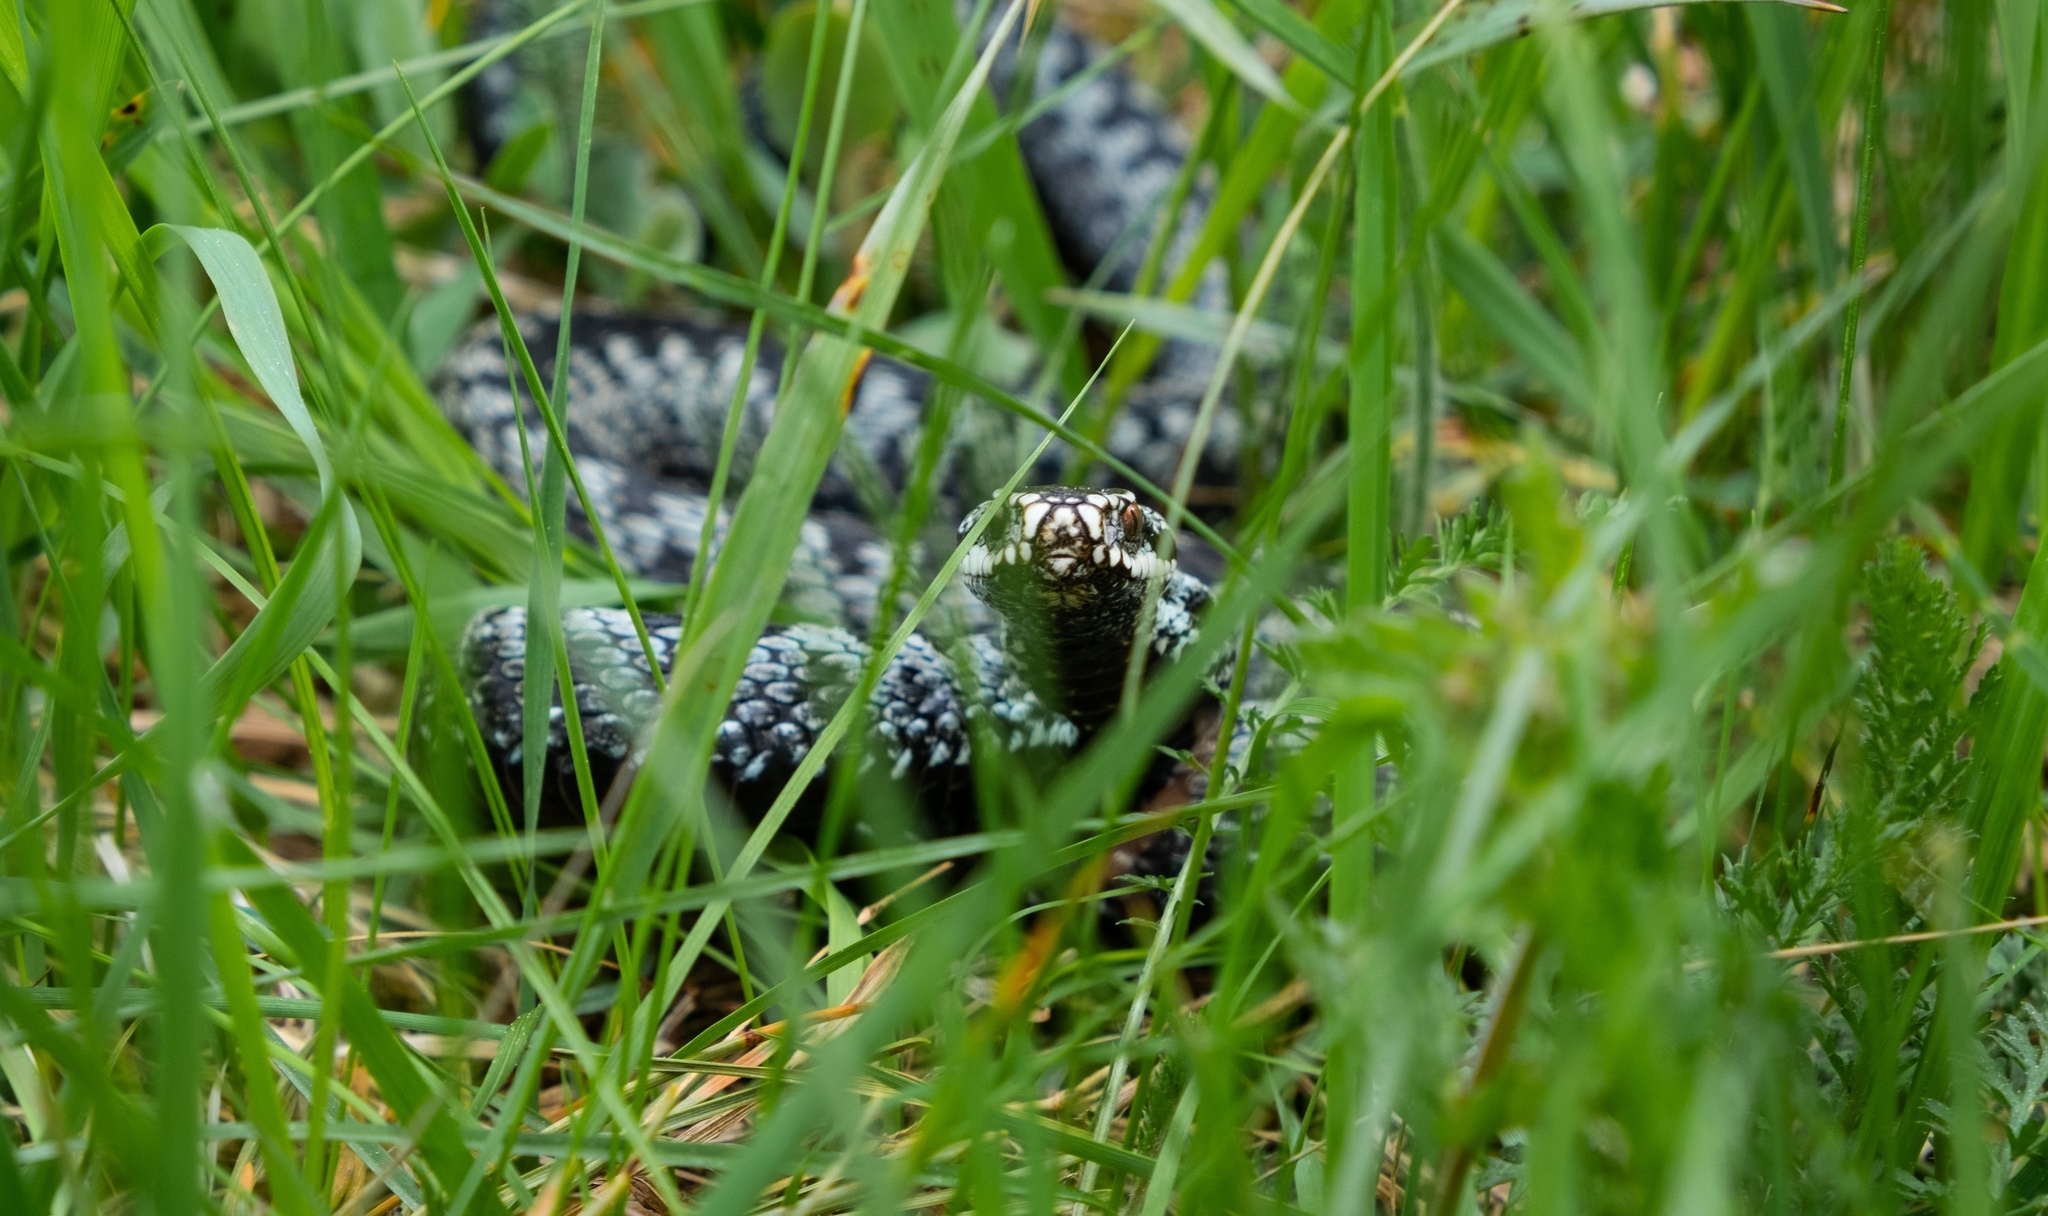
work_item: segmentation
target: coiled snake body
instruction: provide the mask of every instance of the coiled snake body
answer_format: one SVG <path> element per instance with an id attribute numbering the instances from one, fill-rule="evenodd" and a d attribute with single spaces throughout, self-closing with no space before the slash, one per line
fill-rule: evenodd
<path id="1" fill-rule="evenodd" d="M 977 827 L 967 768 L 979 737 L 1014 753 L 1062 755 L 1080 744 L 1114 713 L 1150 578 L 1161 585 L 1147 650 L 1154 661 L 1174 658 L 1191 638 L 1208 590 L 1155 552 L 1165 521 L 1126 490 L 1041 486 L 976 509 L 998 513 L 960 569 L 986 614 L 971 610 L 955 639 L 914 635 L 884 668 L 870 703 L 869 760 L 924 791 L 937 833 Z M 892 551 L 861 511 L 861 476 L 900 494 L 915 465 L 929 377 L 879 356 L 867 366 L 851 403 L 842 452 L 818 489 L 785 589 L 785 607 L 803 622 L 773 626 L 757 641 L 718 734 L 714 774 L 744 809 L 772 799 L 860 678 Z M 578 314 L 573 321 L 564 422 L 591 501 L 623 565 L 647 578 L 687 579 L 710 506 L 705 496 L 743 360 L 743 331 L 694 321 Z M 1074 273 L 1127 289 L 1134 281 L 1149 219 L 1179 173 L 1185 153 L 1174 129 L 1149 94 L 1116 69 L 1071 86 L 1100 52 L 1074 30 L 1055 25 L 1037 58 L 1034 93 L 1067 92 L 1019 132 L 1020 145 L 1060 251 Z M 576 701 L 600 795 L 659 706 L 646 656 L 623 610 L 579 607 L 564 614 Z M 1118 412 L 1105 446 L 1158 485 L 1171 481 L 1215 363 L 1209 348 L 1168 340 Z M 457 349 L 444 370 L 442 396 L 450 416 L 488 462 L 514 485 L 525 483 L 522 450 L 538 454 L 548 441 L 531 403 L 515 399 L 496 327 Z M 507 789 L 519 789 L 526 611 L 502 607 L 477 614 L 465 633 L 461 656 L 472 706 Z M 741 416 L 734 476 L 742 481 L 771 420 L 782 351 L 764 346 Z M 1201 481 L 1227 482 L 1235 466 L 1238 433 L 1227 409 L 1201 457 Z M 547 762 L 553 799 L 573 795 L 560 704 L 551 715 Z M 1174 260 L 1191 245 L 1207 203 L 1198 184 L 1168 245 Z M 955 459 L 942 464 L 939 501 L 956 511 L 976 495 Z M 547 379 L 556 322 L 528 317 L 521 328 Z M 670 664 L 680 635 L 675 617 L 647 616 L 656 662 Z M 1017 59 L 1010 51 L 999 58 L 993 91 L 1008 94 Z M 1220 272 L 1204 278 L 1196 302 L 1216 306 L 1224 296 Z M 571 527 L 589 530 L 572 495 Z M 1049 475 L 1065 455 L 1054 451 L 1040 468 Z"/>
<path id="2" fill-rule="evenodd" d="M 1150 637 L 1149 659 L 1172 660 L 1190 642 L 1208 590 L 1154 553 L 1164 520 L 1125 491 L 1046 487 L 1028 490 L 982 508 L 999 514 L 961 565 L 969 586 L 998 616 L 993 628 L 968 633 L 951 652 L 918 633 L 884 665 L 869 702 L 870 759 L 921 790 L 941 834 L 979 827 L 967 795 L 976 733 L 1015 757 L 1058 756 L 1081 744 L 1112 715 L 1151 576 L 1164 576 Z M 744 810 L 758 811 L 773 799 L 860 678 L 870 652 L 862 637 L 843 627 L 801 623 L 772 626 L 755 644 L 715 742 L 714 774 Z M 565 635 L 587 749 L 600 790 L 614 776 L 658 706 L 647 658 L 623 609 L 581 608 L 564 613 Z M 463 653 L 473 709 L 504 778 L 518 789 L 526 640 L 526 609 L 512 606 L 478 613 L 465 634 Z M 551 714 L 548 758 L 550 795 L 568 803 L 575 789 L 560 706 Z M 655 614 L 646 618 L 657 662 L 671 664 L 681 631 L 677 618 Z"/>

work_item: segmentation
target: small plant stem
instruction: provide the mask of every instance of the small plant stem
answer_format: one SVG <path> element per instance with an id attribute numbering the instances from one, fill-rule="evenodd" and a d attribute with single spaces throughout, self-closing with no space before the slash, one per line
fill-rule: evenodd
<path id="1" fill-rule="evenodd" d="M 1191 898 L 1192 876 L 1200 872 L 1201 854 L 1191 850 L 1181 867 L 1158 921 L 1158 926 L 1132 990 L 1132 997 L 1097 1107 L 1091 1134 L 1096 1143 L 1107 1143 L 1117 1104 L 1117 1099 L 1127 1073 L 1131 1052 L 1144 1025 L 1149 996 L 1173 935 L 1169 927 L 1179 920 L 1181 904 Z M 1083 1197 L 1093 1191 L 1100 1168 L 1095 1161 L 1084 1164 L 1076 1187 Z M 1085 1216 L 1089 1206 L 1084 1199 L 1075 1199 L 1069 1216 Z M 1210 818 L 1205 816 L 1202 822 L 1206 826 Z"/>
<path id="2" fill-rule="evenodd" d="M 1460 1098 L 1467 1103 L 1482 1087 L 1497 1074 L 1506 1062 L 1523 1013 L 1535 965 L 1543 950 L 1540 936 L 1533 930 L 1526 936 L 1502 990 L 1473 1073 Z M 1451 1213 L 1459 1210 L 1460 1191 L 1473 1160 L 1473 1146 L 1461 1142 L 1448 1153 L 1436 1172 L 1438 1181 L 1437 1200 L 1427 1209 L 1432 1213 Z"/>
<path id="3" fill-rule="evenodd" d="M 426 674 L 425 641 L 428 625 L 423 616 L 416 616 L 409 643 L 396 732 L 392 741 L 402 755 L 409 746 L 418 700 L 419 688 Z M 371 903 L 367 921 L 365 951 L 375 951 L 381 922 L 387 876 L 380 868 L 373 882 Z M 401 783 L 394 778 L 389 784 L 381 838 L 381 850 L 388 853 L 395 835 Z"/>
<path id="4" fill-rule="evenodd" d="M 1726 773 L 1734 720 L 1735 703 L 1738 693 L 1736 671 L 1730 670 L 1724 685 L 1723 710 L 1717 759 L 1709 794 L 1699 811 L 1697 830 L 1701 855 L 1703 893 L 1712 894 L 1716 853 L 1713 836 L 1718 819 L 1722 784 Z"/>
<path id="5" fill-rule="evenodd" d="M 2048 867 L 2044 867 L 2043 848 L 2043 819 L 2037 817 L 2029 823 L 2027 847 L 2031 871 L 2032 895 L 2036 916 L 2048 919 Z"/>
<path id="6" fill-rule="evenodd" d="M 1208 768 L 1206 784 L 1202 796 L 1206 800 L 1228 795 L 1229 751 L 1242 708 L 1250 658 L 1255 645 L 1257 624 L 1256 617 L 1248 617 L 1242 628 L 1229 687 L 1218 725 L 1218 735 Z M 1197 821 L 1190 848 L 1198 879 L 1213 832 L 1215 815 L 1202 815 Z M 1194 900 L 1185 901 L 1170 926 L 1164 926 L 1174 939 L 1184 939 L 1188 932 Z"/>
<path id="7" fill-rule="evenodd" d="M 1361 115 L 1353 165 L 1350 360 L 1347 434 L 1351 463 L 1346 522 L 1344 608 L 1352 615 L 1379 608 L 1386 594 L 1392 546 L 1391 436 L 1394 401 L 1395 322 L 1393 309 L 1398 290 L 1398 158 L 1392 107 Z M 1379 1152 L 1376 1132 L 1356 1124 L 1366 1100 L 1357 1081 L 1361 1065 L 1357 1047 L 1339 1042 L 1327 1056 L 1326 1071 L 1338 1080 L 1327 1088 L 1325 1136 L 1329 1175 Z M 1367 832 L 1357 830 L 1349 843 L 1332 851 L 1328 908 L 1331 921 L 1353 927 L 1365 919 L 1372 869 L 1373 842 Z M 1339 826 L 1369 822 L 1376 810 L 1376 742 L 1367 738 L 1335 775 L 1333 818 Z M 1392 50 L 1392 2 L 1369 3 L 1358 49 L 1354 93 L 1362 91 L 1367 75 L 1388 65 Z"/>

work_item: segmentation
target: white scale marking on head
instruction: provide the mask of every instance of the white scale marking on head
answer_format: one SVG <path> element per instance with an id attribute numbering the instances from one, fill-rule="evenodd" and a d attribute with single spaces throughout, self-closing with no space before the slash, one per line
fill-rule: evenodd
<path id="1" fill-rule="evenodd" d="M 1040 501 L 1034 501 L 1025 507 L 1023 514 L 1023 533 L 1028 536 L 1035 534 L 1046 515 L 1052 509 L 1049 505 Z"/>
<path id="2" fill-rule="evenodd" d="M 1100 508 L 1093 503 L 1078 505 L 1075 509 L 1085 525 L 1091 537 L 1097 540 L 1103 539 L 1103 516 Z"/>
<path id="3" fill-rule="evenodd" d="M 1064 534 L 1072 529 L 1076 521 L 1074 510 L 1069 506 L 1064 505 L 1055 509 L 1052 514 L 1053 525 Z M 1026 535 L 1035 535 L 1035 530 L 1027 524 Z"/>

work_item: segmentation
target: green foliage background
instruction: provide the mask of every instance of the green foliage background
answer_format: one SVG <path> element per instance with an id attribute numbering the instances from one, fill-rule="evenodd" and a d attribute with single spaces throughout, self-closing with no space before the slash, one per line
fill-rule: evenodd
<path id="1" fill-rule="evenodd" d="M 1168 265 L 1160 215 L 1133 292 L 1068 281 L 973 42 L 944 0 L 508 2 L 502 30 L 449 0 L 0 0 L 0 1130 L 0 1212 L 46 1213 L 641 1211 L 2022 1212 L 2048 1208 L 2048 906 L 2041 795 L 2048 708 L 2048 590 L 2037 532 L 2048 497 L 2048 26 L 2031 0 L 1862 0 L 1851 8 L 1631 0 L 1186 0 L 1068 7 L 1186 121 L 1194 154 L 1167 207 L 1214 187 L 1193 260 Z M 1191 465 L 1157 496 L 1228 558 L 1199 646 L 1058 773 L 977 769 L 985 831 L 962 839 L 838 831 L 800 850 L 705 803 L 711 734 L 785 569 L 866 348 L 933 373 L 932 436 L 963 438 L 992 489 L 1050 429 L 1091 452 L 1164 335 L 1213 341 L 1226 355 L 1203 409 L 1244 414 L 1248 471 L 1234 495 L 1191 496 Z M 562 439 L 565 388 L 503 327 L 551 440 L 529 485 L 498 481 L 440 416 L 432 375 L 473 323 L 568 301 L 667 311 L 716 309 L 791 347 L 774 426 L 733 504 L 724 557 L 687 587 L 638 581 L 563 523 L 583 485 Z M 681 609 L 685 647 L 632 792 L 580 787 L 587 829 L 538 829 L 534 799 L 473 781 L 481 750 L 450 657 L 464 620 L 492 603 Z M 1288 687 L 1276 700 L 1222 699 L 1256 736 L 1191 805 L 1130 807 L 1131 784 L 1219 663 L 1238 680 L 1261 645 Z M 904 496 L 873 501 L 917 606 L 876 630 L 884 654 L 936 610 L 951 522 L 929 518 L 936 443 Z M 1104 854 L 1174 821 L 1223 844 L 1217 874 L 1099 890 Z M 906 808 L 861 772 L 851 710 L 812 754 L 837 821 L 901 826 Z M 523 65 L 513 135 L 491 164 L 473 163 L 454 101 L 465 81 L 508 54 Z M 768 129 L 799 152 L 779 161 L 747 137 L 741 84 L 754 72 Z M 1233 312 L 1192 305 L 1202 263 L 1228 265 Z M 541 690 L 566 656 L 558 628 L 532 646 L 528 685 Z M 970 17 L 1018 33 L 1028 14 L 990 1 Z"/>

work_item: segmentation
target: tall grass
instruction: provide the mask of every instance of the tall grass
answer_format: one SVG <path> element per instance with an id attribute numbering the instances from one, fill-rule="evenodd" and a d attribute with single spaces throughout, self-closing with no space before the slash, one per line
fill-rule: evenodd
<path id="1" fill-rule="evenodd" d="M 1199 0 L 1067 7 L 1186 119 L 1198 160 L 1165 209 L 1210 197 L 1191 263 L 1168 263 L 1162 213 L 1135 293 L 1070 283 L 964 20 L 1017 38 L 1024 4 L 671 0 L 505 5 L 523 24 L 487 31 L 460 1 L 0 0 L 0 1128 L 0 1213 L 1008 1211 L 2027 1212 L 2048 1207 L 2048 883 L 2044 391 L 2048 370 L 2048 23 L 2028 0 L 1872 0 L 1849 9 L 1621 0 Z M 1192 496 L 1192 463 L 1155 495 L 1227 559 L 1198 644 L 1059 770 L 979 762 L 981 833 L 921 840 L 897 791 L 860 768 L 861 715 L 845 710 L 811 757 L 837 826 L 808 842 L 775 841 L 795 793 L 750 825 L 701 795 L 717 718 L 764 623 L 870 350 L 932 371 L 934 442 L 903 500 L 874 504 L 918 607 L 875 628 L 884 655 L 934 610 L 951 521 L 928 519 L 942 430 L 993 488 L 1053 429 L 1086 451 L 1166 336 L 1224 350 L 1203 414 L 1243 413 L 1246 473 L 1224 502 Z M 749 341 L 790 340 L 775 424 L 733 505 L 723 556 L 684 587 L 648 583 L 569 531 L 568 380 L 545 383 L 511 318 L 573 300 L 750 317 Z M 538 791 L 478 784 L 484 746 L 456 685 L 455 639 L 479 605 L 609 603 L 686 612 L 684 643 L 637 783 L 597 789 L 579 755 L 581 827 L 540 827 Z M 492 314 L 549 426 L 530 484 L 503 485 L 442 419 L 429 386 L 452 345 Z M 1139 771 L 1210 692 L 1253 742 L 1210 763 L 1201 800 L 1132 804 Z M 1219 842 L 1217 873 L 1102 885 L 1107 853 L 1172 823 Z M 526 81 L 503 152 L 477 165 L 455 118 L 461 86 L 508 54 Z M 530 651 L 529 740 L 567 653 L 556 627 Z M 741 121 L 749 72 L 795 151 L 777 163 Z M 1231 314 L 1192 306 L 1203 263 L 1229 267 Z"/>

